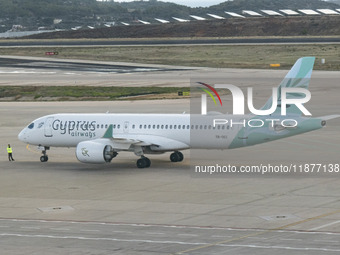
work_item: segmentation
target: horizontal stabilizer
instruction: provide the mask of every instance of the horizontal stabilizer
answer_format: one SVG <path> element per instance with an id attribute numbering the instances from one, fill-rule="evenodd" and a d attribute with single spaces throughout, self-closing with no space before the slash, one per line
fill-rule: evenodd
<path id="1" fill-rule="evenodd" d="M 326 116 L 318 117 L 318 119 L 325 120 L 329 120 L 337 118 L 340 118 L 340 115 L 330 115 Z"/>

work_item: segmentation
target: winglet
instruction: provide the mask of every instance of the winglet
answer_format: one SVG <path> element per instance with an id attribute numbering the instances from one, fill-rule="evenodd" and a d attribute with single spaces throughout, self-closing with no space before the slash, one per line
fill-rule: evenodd
<path id="1" fill-rule="evenodd" d="M 113 136 L 113 125 L 112 124 L 110 125 L 109 126 L 103 137 L 104 138 L 112 138 Z"/>

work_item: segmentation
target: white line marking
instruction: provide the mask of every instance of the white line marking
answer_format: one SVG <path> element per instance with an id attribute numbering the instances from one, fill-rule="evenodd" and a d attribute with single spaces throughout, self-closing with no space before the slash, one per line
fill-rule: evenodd
<path id="1" fill-rule="evenodd" d="M 333 240 L 312 240 L 315 242 L 326 242 L 335 243 L 339 243 L 339 241 Z"/>
<path id="2" fill-rule="evenodd" d="M 106 238 L 96 238 L 92 237 L 72 236 L 64 236 L 44 235 L 36 235 L 20 234 L 16 234 L 2 233 L 4 234 L 0 234 L 0 236 L 24 237 L 33 238 L 40 238 L 61 239 L 69 239 L 84 240 L 105 241 L 127 242 L 129 242 L 148 243 L 169 244 L 173 244 L 194 245 L 206 245 L 209 243 L 202 243 L 198 242 L 196 243 L 177 241 L 172 241 L 168 240 L 162 241 L 156 240 L 130 239 L 126 239 Z"/>
<path id="3" fill-rule="evenodd" d="M 326 227 L 334 225 L 340 223 L 340 219 L 339 221 L 337 221 L 323 225 L 321 225 L 321 226 L 310 229 L 308 230 L 311 231 L 318 230 Z"/>
<path id="4" fill-rule="evenodd" d="M 104 241 L 127 242 L 146 243 L 169 244 L 192 245 L 207 245 L 211 243 L 198 243 L 200 242 L 194 243 L 189 242 L 173 241 L 144 240 L 132 239 L 126 239 L 104 238 L 83 237 L 81 236 L 64 236 L 42 235 L 31 235 L 2 233 L 0 236 L 15 237 L 41 238 L 60 239 L 68 239 L 85 240 Z M 277 246 L 270 246 L 248 245 L 241 245 L 237 244 L 233 245 L 225 244 L 218 244 L 215 246 L 226 247 L 237 247 L 248 248 L 271 249 L 295 250 L 310 251 L 319 251 L 336 252 L 340 252 L 340 249 L 335 249 L 304 247 L 299 247 Z"/>
<path id="5" fill-rule="evenodd" d="M 302 241 L 302 239 L 287 239 L 281 238 L 278 240 L 289 241 Z"/>
<path id="6" fill-rule="evenodd" d="M 42 72 L 26 71 L 0 71 L 0 74 L 56 74 L 56 72 Z"/>
<path id="7" fill-rule="evenodd" d="M 0 217 L 0 221 L 5 222 L 5 221 L 14 222 L 30 222 L 47 223 L 51 224 L 56 223 L 65 223 L 69 224 L 88 225 L 94 225 L 117 226 L 141 227 L 149 227 L 153 226 L 154 227 L 165 228 L 188 229 L 211 230 L 235 231 L 236 232 L 245 232 L 249 231 L 256 232 L 262 232 L 267 229 L 241 229 L 226 227 L 216 227 L 196 226 L 174 225 L 167 225 L 147 224 L 125 223 L 119 223 L 97 222 L 83 222 L 69 221 L 47 220 L 38 220 L 16 219 L 1 219 Z M 310 234 L 327 235 L 333 235 L 338 236 L 340 233 L 338 232 L 309 232 L 294 230 L 276 230 L 270 232 L 277 233 L 294 233 L 310 235 Z"/>
<path id="8" fill-rule="evenodd" d="M 65 228 L 50 228 L 50 230 L 64 231 L 68 231 L 71 229 Z"/>
<path id="9" fill-rule="evenodd" d="M 277 249 L 292 250 L 313 251 L 317 251 L 336 252 L 340 252 L 340 249 L 329 249 L 325 248 L 307 247 L 298 247 L 280 246 L 269 246 L 251 245 L 239 245 L 237 244 L 233 245 L 221 244 L 217 246 L 230 247 L 238 247 L 251 248 L 270 249 Z"/>
<path id="10" fill-rule="evenodd" d="M 155 235 L 163 235 L 166 233 L 154 232 L 146 232 L 146 234 Z"/>
<path id="11" fill-rule="evenodd" d="M 36 229 L 36 230 L 41 228 L 39 227 L 19 227 L 22 229 Z"/>

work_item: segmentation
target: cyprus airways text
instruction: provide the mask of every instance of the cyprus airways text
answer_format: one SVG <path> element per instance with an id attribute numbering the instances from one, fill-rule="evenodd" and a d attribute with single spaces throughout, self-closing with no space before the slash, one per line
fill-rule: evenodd
<path id="1" fill-rule="evenodd" d="M 85 136 L 91 138 L 95 136 L 96 126 L 96 121 L 84 121 L 80 120 L 74 121 L 64 121 L 57 119 L 53 121 L 52 125 L 52 129 L 56 131 L 60 131 L 60 134 L 68 134 L 72 136 Z"/>

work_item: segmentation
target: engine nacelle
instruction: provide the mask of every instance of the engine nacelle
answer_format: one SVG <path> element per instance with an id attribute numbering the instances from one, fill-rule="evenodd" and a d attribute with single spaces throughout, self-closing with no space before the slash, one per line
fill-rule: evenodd
<path id="1" fill-rule="evenodd" d="M 112 146 L 102 143 L 94 141 L 85 141 L 79 143 L 76 148 L 76 156 L 79 161 L 85 163 L 93 163 L 97 164 L 104 163 L 109 163 L 118 153 L 113 150 Z"/>

